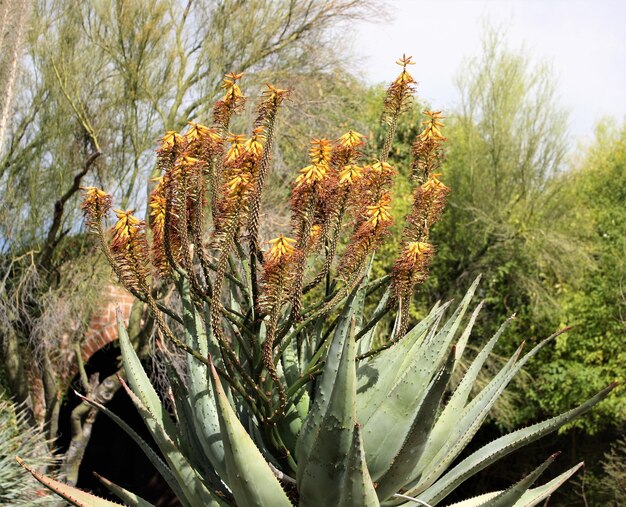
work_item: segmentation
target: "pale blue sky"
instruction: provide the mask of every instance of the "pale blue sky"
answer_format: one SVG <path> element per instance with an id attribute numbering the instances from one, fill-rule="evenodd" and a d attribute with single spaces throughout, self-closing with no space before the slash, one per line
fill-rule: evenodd
<path id="1" fill-rule="evenodd" d="M 513 48 L 524 46 L 534 57 L 546 60 L 551 64 L 557 81 L 561 104 L 570 111 L 570 129 L 574 142 L 590 140 L 597 119 L 610 115 L 621 121 L 626 117 L 626 0 L 387 0 L 393 19 L 388 23 L 362 24 L 358 27 L 354 50 L 362 59 L 360 69 L 366 79 L 372 82 L 388 81 L 396 72 L 394 61 L 404 52 L 413 56 L 417 63 L 411 70 L 419 83 L 418 94 L 432 103 L 433 107 L 447 109 L 456 102 L 458 96 L 453 79 L 464 58 L 479 54 L 484 21 L 506 29 L 509 45 Z M 426 40 L 432 51 L 426 50 Z"/>

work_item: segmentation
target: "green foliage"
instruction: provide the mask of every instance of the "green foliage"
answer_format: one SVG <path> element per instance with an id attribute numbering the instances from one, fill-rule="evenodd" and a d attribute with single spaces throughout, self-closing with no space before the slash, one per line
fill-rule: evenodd
<path id="1" fill-rule="evenodd" d="M 540 405 L 546 411 L 555 410 L 584 398 L 598 386 L 617 380 L 623 381 L 626 361 L 626 321 L 624 317 L 626 268 L 624 261 L 626 253 L 626 238 L 623 231 L 626 220 L 626 128 L 615 129 L 603 124 L 598 128 L 597 139 L 573 179 L 577 201 L 582 208 L 588 211 L 587 217 L 592 228 L 591 242 L 597 269 L 588 269 L 578 288 L 567 287 L 559 299 L 563 307 L 562 319 L 575 329 L 559 338 L 551 361 L 542 365 L 538 373 L 540 380 L 532 389 Z M 603 402 L 593 415 L 588 415 L 571 424 L 592 433 L 611 427 L 620 427 L 626 423 L 626 400 L 621 387 L 618 395 Z"/>
<path id="2" fill-rule="evenodd" d="M 617 506 L 626 496 L 626 440 L 622 438 L 614 444 L 611 449 L 606 455 L 602 463 L 605 475 L 608 477 L 609 481 L 606 482 L 605 494 L 612 496 L 612 500 Z"/>
<path id="3" fill-rule="evenodd" d="M 535 64 L 522 52 L 509 50 L 499 32 L 490 31 L 486 36 L 481 57 L 469 61 L 459 76 L 461 107 L 452 117 L 447 132 L 450 147 L 444 169 L 444 181 L 453 189 L 448 210 L 441 224 L 434 231 L 435 244 L 439 249 L 432 270 L 431 298 L 450 297 L 459 293 L 459 283 L 483 272 L 485 276 L 486 315 L 503 317 L 518 311 L 517 329 L 529 336 L 542 335 L 554 328 L 556 310 L 555 289 L 566 281 L 575 282 L 590 259 L 580 241 L 581 225 L 577 219 L 576 201 L 566 190 L 566 179 L 558 178 L 564 167 L 566 115 L 556 105 L 555 88 L 547 67 Z"/>
<path id="4" fill-rule="evenodd" d="M 623 437 L 614 442 L 605 454 L 597 470 L 590 470 L 586 471 L 583 477 L 578 478 L 577 482 L 581 483 L 581 491 L 584 492 L 585 500 L 590 505 L 601 505 L 607 507 L 621 507 L 626 497 L 626 441 Z"/>

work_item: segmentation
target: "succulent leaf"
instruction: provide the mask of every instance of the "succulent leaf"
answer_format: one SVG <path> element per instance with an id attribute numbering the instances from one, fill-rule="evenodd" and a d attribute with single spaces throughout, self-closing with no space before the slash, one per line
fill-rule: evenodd
<path id="1" fill-rule="evenodd" d="M 588 411 L 608 395 L 616 385 L 611 385 L 583 404 L 563 414 L 528 427 L 517 430 L 501 437 L 484 446 L 466 458 L 449 471 L 419 496 L 430 504 L 436 504 L 442 500 L 464 481 L 504 456 L 558 429 L 565 424 Z M 414 495 L 416 491 L 412 490 L 407 494 Z"/>
<path id="2" fill-rule="evenodd" d="M 513 504 L 505 504 L 514 507 L 534 507 L 546 499 L 580 469 L 584 464 L 581 462 L 575 466 L 543 485 L 528 490 Z M 495 491 L 481 495 L 452 504 L 448 507 L 481 507 L 491 505 L 488 503 L 504 493 L 505 492 Z M 407 503 L 401 506 L 408 507 L 414 505 Z"/>
<path id="3" fill-rule="evenodd" d="M 296 456 L 298 464 L 297 479 L 301 507 L 338 504 L 342 493 L 342 478 L 346 472 L 347 461 L 353 441 L 353 430 L 356 423 L 356 379 L 353 307 L 354 292 L 345 305 L 328 351 L 324 372 L 318 384 L 312 408 L 304 424 L 296 449 Z"/>
<path id="4" fill-rule="evenodd" d="M 110 418 L 135 441 L 155 468 L 165 480 L 175 494 L 180 498 L 184 497 L 182 489 L 169 467 L 152 448 L 149 444 L 148 444 L 126 423 L 114 413 L 105 406 L 95 401 L 76 393 L 82 400 L 88 403 L 102 412 Z"/>
<path id="5" fill-rule="evenodd" d="M 375 333 L 379 323 L 378 322 L 368 330 L 357 342 L 357 355 L 361 355 L 370 351 Z M 387 307 L 391 292 L 391 288 L 387 288 L 378 303 L 372 315 L 372 319 L 377 319 L 380 314 L 387 311 Z"/>
<path id="6" fill-rule="evenodd" d="M 217 404 L 221 432 L 224 443 L 226 466 L 232 492 L 238 506 L 245 507 L 264 507 L 268 506 L 287 507 L 292 505 L 269 465 L 241 423 L 227 398 L 215 369 L 211 363 L 212 386 Z"/>
<path id="7" fill-rule="evenodd" d="M 519 370 L 548 343 L 554 339 L 556 334 L 547 338 L 534 347 L 530 352 L 517 361 L 522 349 L 523 343 L 509 361 L 481 392 L 468 404 L 460 415 L 452 433 L 443 446 L 427 466 L 422 470 L 415 470 L 415 477 L 421 474 L 419 481 L 411 491 L 419 494 L 435 482 L 445 471 L 452 462 L 468 444 L 478 430 L 494 403 Z"/>
<path id="8" fill-rule="evenodd" d="M 575 466 L 543 485 L 529 490 L 523 494 L 521 498 L 512 507 L 534 507 L 547 498 L 579 470 L 584 465 L 583 461 Z"/>
<path id="9" fill-rule="evenodd" d="M 407 359 L 410 350 L 426 340 L 426 335 L 436 321 L 440 319 L 447 306 L 443 306 L 432 310 L 430 314 L 413 328 L 400 340 L 392 346 L 370 359 L 359 364 L 357 371 L 357 411 L 359 423 L 365 425 L 386 399 L 396 380 L 402 373 L 401 366 Z"/>
<path id="10" fill-rule="evenodd" d="M 522 496 L 538 478 L 554 461 L 558 455 L 557 453 L 551 456 L 538 467 L 518 482 L 506 490 L 484 503 L 484 507 L 510 507 L 520 500 Z"/>
<path id="11" fill-rule="evenodd" d="M 131 507 L 154 507 L 153 504 L 143 499 L 137 495 L 125 489 L 103 477 L 97 474 L 95 474 L 99 481 L 104 485 L 114 494 L 128 505 Z"/>
<path id="12" fill-rule="evenodd" d="M 501 491 L 496 491 L 483 494 L 449 505 L 448 507 L 480 507 L 484 505 L 488 501 L 492 499 L 501 493 Z M 412 506 L 413 504 L 406 503 L 401 505 L 403 507 L 407 507 L 410 505 Z"/>
<path id="13" fill-rule="evenodd" d="M 294 394 L 286 412 L 285 416 L 278 421 L 278 429 L 285 444 L 292 453 L 295 453 L 296 442 L 301 430 L 303 424 L 309 411 L 310 399 L 308 392 L 304 386 L 299 391 Z M 292 342 L 286 348 L 282 356 L 282 363 L 284 366 L 284 375 L 289 386 L 296 382 L 301 374 L 296 344 Z"/>
<path id="14" fill-rule="evenodd" d="M 182 489 L 184 497 L 178 498 L 191 506 L 202 505 L 218 507 L 221 503 L 217 497 L 219 493 L 212 494 L 200 474 L 192 466 L 188 460 L 182 453 L 175 442 L 170 439 L 169 435 L 152 412 L 144 405 L 139 397 L 122 380 L 122 385 L 142 417 L 170 467 L 178 483 L 185 485 Z"/>
<path id="15" fill-rule="evenodd" d="M 222 499 L 228 501 L 232 500 L 232 495 L 227 488 L 226 479 L 226 470 L 221 476 L 205 456 L 201 442 L 195 430 L 195 421 L 194 410 L 190 403 L 190 398 L 181 378 L 175 368 L 168 366 L 168 372 L 178 421 L 179 441 L 179 448 L 181 452 L 206 483 L 209 490 L 215 492 Z"/>
<path id="16" fill-rule="evenodd" d="M 481 310 L 484 303 L 482 300 L 476 307 L 472 313 L 468 322 L 461 336 L 457 342 L 456 347 L 455 366 L 453 372 L 457 368 L 462 357 L 466 347 L 474 325 L 477 317 Z"/>
<path id="17" fill-rule="evenodd" d="M 206 365 L 191 355 L 186 354 L 188 376 L 189 396 L 190 402 L 194 408 L 193 413 L 193 428 L 196 433 L 202 450 L 219 476 L 227 483 L 223 441 L 220 432 L 219 419 L 209 380 L 209 373 Z M 183 309 L 183 318 L 185 333 L 185 341 L 192 349 L 196 350 L 205 357 L 216 354 L 218 350 L 212 336 L 207 336 L 202 316 L 196 307 L 191 297 L 188 280 L 180 276 L 179 285 Z"/>
<path id="18" fill-rule="evenodd" d="M 346 464 L 346 469 L 342 477 L 341 494 L 337 507 L 378 507 L 380 504 L 372 481 L 368 470 L 362 440 L 360 426 L 358 424 L 354 426 L 352 444 L 347 457 Z"/>
<path id="19" fill-rule="evenodd" d="M 296 451 L 296 457 L 300 468 L 308 458 L 315 444 L 317 437 L 315 433 L 318 429 L 328 408 L 335 383 L 338 376 L 344 349 L 346 345 L 350 324 L 350 318 L 352 314 L 350 305 L 353 298 L 351 295 L 350 300 L 346 303 L 332 339 L 328 352 L 324 372 L 318 382 L 312 406 L 300 435 Z"/>
<path id="20" fill-rule="evenodd" d="M 134 392 L 146 407 L 151 412 L 168 434 L 171 439 L 175 439 L 176 432 L 175 425 L 168 413 L 164 408 L 158 395 L 151 383 L 137 355 L 118 310 L 117 319 L 118 333 L 120 346 L 125 370 L 130 384 Z"/>
<path id="21" fill-rule="evenodd" d="M 35 471 L 31 468 L 20 458 L 16 457 L 17 462 L 29 472 L 42 484 L 59 495 L 72 505 L 78 507 L 119 507 L 121 504 L 109 501 L 88 493 L 82 491 L 66 484 L 61 483 Z"/>
<path id="22" fill-rule="evenodd" d="M 362 329 L 364 321 L 366 297 L 368 289 L 368 283 L 370 279 L 372 268 L 374 261 L 375 255 L 372 255 L 370 259 L 362 282 L 358 288 L 356 294 L 353 304 L 353 311 L 355 318 L 355 333 Z"/>
<path id="23" fill-rule="evenodd" d="M 471 300 L 470 296 L 476 288 L 476 281 L 454 313 L 437 332 L 437 324 L 432 326 L 431 331 L 424 340 L 417 340 L 411 344 L 407 341 L 410 334 L 405 337 L 405 346 L 411 345 L 398 359 L 400 363 L 396 370 L 396 377 L 392 385 L 387 390 L 379 405 L 369 418 L 359 412 L 360 421 L 364 426 L 365 446 L 369 469 L 374 481 L 378 481 L 387 472 L 406 441 L 413 425 L 417 411 L 428 394 L 427 387 L 444 362 L 446 354 L 455 338 L 456 332 Z M 420 454 L 423 450 L 425 442 L 419 444 Z M 431 424 L 426 424 L 427 431 L 431 430 Z M 436 409 L 432 416 L 436 416 Z"/>
<path id="24" fill-rule="evenodd" d="M 390 497 L 411 480 L 413 471 L 419 461 L 436 418 L 442 397 L 448 384 L 454 364 L 455 356 L 455 350 L 453 346 L 446 362 L 436 374 L 430 383 L 414 417 L 408 433 L 389 467 L 378 481 L 377 492 L 379 499 L 384 500 Z"/>
<path id="25" fill-rule="evenodd" d="M 419 464 L 416 471 L 420 470 L 420 467 L 425 467 L 435 456 L 449 438 L 451 433 L 457 425 L 459 420 L 459 416 L 465 407 L 469 396 L 476 380 L 484 363 L 502 334 L 510 322 L 508 319 L 500 328 L 491 339 L 480 351 L 472 363 L 461 381 L 452 394 L 448 402 L 438 418 L 434 426 Z M 470 328 L 475 318 L 480 307 L 478 307 L 471 318 L 466 330 Z"/>
<path id="26" fill-rule="evenodd" d="M 401 373 L 378 408 L 364 424 L 364 433 L 366 440 L 365 448 L 368 459 L 368 465 L 374 481 L 377 481 L 386 473 L 405 442 L 426 399 L 429 395 L 429 391 L 433 386 L 433 379 L 438 378 L 438 372 L 442 367 L 442 360 L 439 356 L 439 347 L 429 347 L 425 353 L 420 354 L 418 350 L 421 344 L 417 342 L 406 353 L 403 363 L 400 368 Z M 431 416 L 436 416 L 436 410 Z M 428 431 L 431 427 L 427 425 Z"/>

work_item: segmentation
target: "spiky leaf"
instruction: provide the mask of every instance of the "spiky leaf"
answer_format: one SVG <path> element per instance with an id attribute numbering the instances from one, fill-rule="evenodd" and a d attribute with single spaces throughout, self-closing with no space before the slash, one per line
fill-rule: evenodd
<path id="1" fill-rule="evenodd" d="M 530 489 L 523 494 L 511 507 L 534 507 L 547 498 L 562 485 L 584 465 L 581 462 L 542 486 Z M 493 500 L 504 492 L 496 491 L 481 495 L 452 504 L 448 507 L 485 507 Z M 416 504 L 404 503 L 403 507 L 412 507 Z"/>
<path id="2" fill-rule="evenodd" d="M 223 442 L 220 433 L 218 415 L 209 380 L 209 373 L 206 365 L 191 355 L 186 354 L 190 402 L 193 407 L 193 430 L 197 435 L 202 451 L 223 481 L 227 482 Z M 183 308 L 183 318 L 185 333 L 185 341 L 192 349 L 196 350 L 205 357 L 218 352 L 211 336 L 206 334 L 203 318 L 196 307 L 191 297 L 188 281 L 184 278 L 179 281 L 179 287 Z"/>
<path id="3" fill-rule="evenodd" d="M 152 448 L 149 444 L 144 441 L 132 428 L 114 413 L 102 404 L 83 396 L 79 393 L 75 392 L 82 400 L 88 403 L 102 412 L 110 418 L 136 442 L 155 468 L 165 480 L 177 497 L 181 498 L 184 497 L 183 491 L 169 467 Z"/>
<path id="4" fill-rule="evenodd" d="M 495 440 L 476 451 L 450 470 L 419 496 L 426 501 L 435 504 L 442 500 L 464 481 L 504 456 L 558 429 L 575 418 L 585 413 L 607 396 L 616 385 L 611 385 L 583 404 L 563 414 L 534 425 L 514 431 Z M 410 491 L 409 494 L 415 495 L 415 491 Z"/>
<path id="5" fill-rule="evenodd" d="M 154 507 L 153 504 L 143 499 L 137 495 L 123 488 L 103 477 L 97 474 L 95 474 L 99 481 L 104 485 L 114 494 L 128 505 L 131 507 Z"/>
<path id="6" fill-rule="evenodd" d="M 400 449 L 393 459 L 391 464 L 379 481 L 377 492 L 378 497 L 382 500 L 389 498 L 410 480 L 412 472 L 420 458 L 435 420 L 442 397 L 448 384 L 454 363 L 455 351 L 453 347 L 446 363 L 431 381 L 415 415 L 408 433 Z"/>
<path id="7" fill-rule="evenodd" d="M 226 466 L 232 492 L 238 506 L 243 507 L 264 507 L 269 506 L 288 507 L 292 505 L 270 467 L 257 447 L 238 419 L 225 394 L 215 368 L 211 363 L 212 386 L 217 404 L 221 433 L 224 443 Z"/>
<path id="8" fill-rule="evenodd" d="M 341 497 L 341 479 L 346 470 L 346 460 L 350 453 L 353 439 L 353 430 L 356 423 L 356 382 L 354 324 L 352 316 L 352 307 L 354 295 L 346 303 L 328 351 L 324 372 L 317 388 L 313 407 L 303 427 L 296 448 L 296 455 L 298 463 L 297 480 L 301 506 L 336 505 Z"/>
<path id="9" fill-rule="evenodd" d="M 341 495 L 337 507 L 376 507 L 380 506 L 375 489 L 368 470 L 359 425 L 354 426 L 352 444 L 346 462 L 346 468 L 341 481 Z"/>
<path id="10" fill-rule="evenodd" d="M 209 491 L 208 485 L 182 452 L 174 441 L 170 439 L 169 435 L 160 424 L 156 416 L 150 411 L 127 385 L 123 380 L 121 384 L 138 410 L 169 465 L 177 481 L 182 487 L 183 496 L 178 499 L 192 506 L 201 505 L 217 507 L 220 503 L 218 499 L 220 493 L 216 491 Z"/>
<path id="11" fill-rule="evenodd" d="M 132 387 L 133 391 L 150 411 L 172 439 L 175 439 L 176 431 L 174 423 L 163 406 L 159 397 L 156 391 L 152 385 L 145 371 L 129 337 L 126 327 L 118 310 L 117 317 L 118 337 L 125 370 L 129 382 Z"/>
<path id="12" fill-rule="evenodd" d="M 85 492 L 47 477 L 35 471 L 31 468 L 20 458 L 16 457 L 17 462 L 28 471 L 42 484 L 59 495 L 72 505 L 79 507 L 119 507 L 121 504 L 109 501 Z"/>
<path id="13" fill-rule="evenodd" d="M 553 462 L 559 454 L 557 453 L 551 456 L 538 467 L 510 488 L 502 492 L 493 498 L 484 503 L 484 507 L 507 507 L 514 505 L 538 478 Z"/>

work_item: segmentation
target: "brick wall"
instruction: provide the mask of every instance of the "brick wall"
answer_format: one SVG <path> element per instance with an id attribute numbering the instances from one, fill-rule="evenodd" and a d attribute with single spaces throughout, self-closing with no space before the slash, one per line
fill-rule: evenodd
<path id="1" fill-rule="evenodd" d="M 101 298 L 102 304 L 94 310 L 84 337 L 81 353 L 83 361 L 87 362 L 91 356 L 105 346 L 118 338 L 116 318 L 116 308 L 120 309 L 124 322 L 128 324 L 134 297 L 119 286 L 109 285 L 102 291 Z M 43 422 L 45 417 L 45 403 L 41 373 L 38 366 L 35 362 L 31 362 L 29 370 L 30 393 L 33 410 L 37 421 Z M 61 340 L 61 348 L 65 350 L 66 354 L 60 361 L 55 363 L 57 375 L 62 384 L 72 380 L 78 372 L 78 366 L 71 348 L 68 335 Z"/>
<path id="2" fill-rule="evenodd" d="M 116 320 L 116 309 L 119 308 L 125 323 L 128 324 L 129 319 L 134 297 L 125 290 L 113 285 L 109 285 L 105 290 L 102 296 L 103 301 L 103 305 L 99 308 L 95 310 L 89 323 L 82 349 L 82 357 L 85 362 L 96 352 L 113 341 L 117 340 L 118 336 Z"/>

